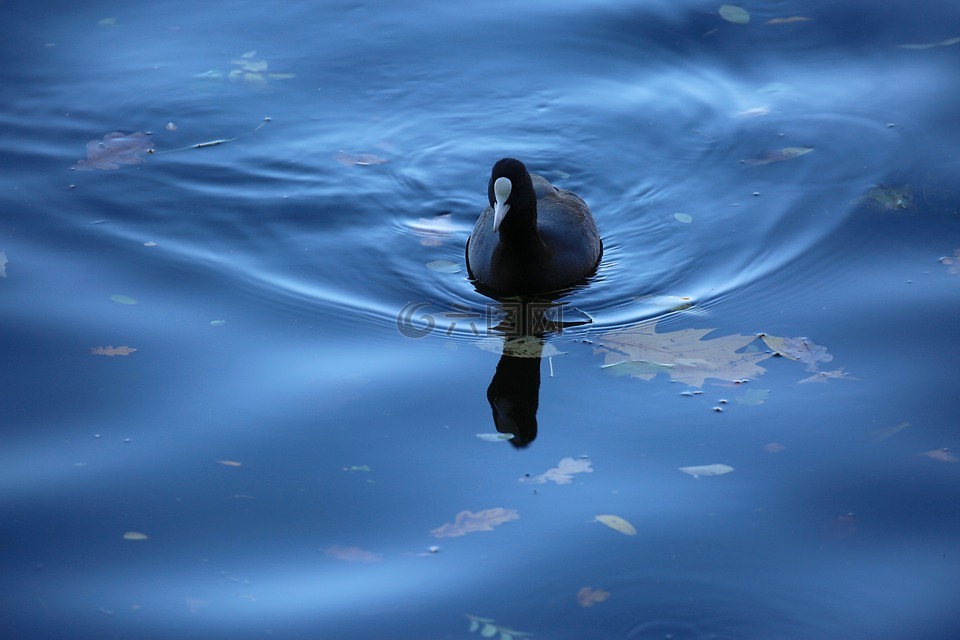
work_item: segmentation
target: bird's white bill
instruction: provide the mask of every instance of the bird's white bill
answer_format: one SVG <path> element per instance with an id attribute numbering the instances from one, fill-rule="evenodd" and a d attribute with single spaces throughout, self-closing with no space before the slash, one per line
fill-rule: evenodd
<path id="1" fill-rule="evenodd" d="M 510 195 L 512 188 L 512 183 L 507 177 L 500 177 L 495 181 L 494 186 L 495 203 L 494 208 L 494 221 L 493 230 L 497 232 L 510 207 L 506 202 Z"/>

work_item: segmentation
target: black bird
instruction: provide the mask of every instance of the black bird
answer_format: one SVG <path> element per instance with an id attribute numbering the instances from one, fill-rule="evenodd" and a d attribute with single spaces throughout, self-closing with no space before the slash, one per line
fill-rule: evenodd
<path id="1" fill-rule="evenodd" d="M 594 220 L 587 204 L 573 192 L 555 187 L 543 177 L 529 173 L 521 161 L 506 157 L 493 166 L 488 186 L 489 205 L 481 214 L 466 247 L 466 260 L 470 276 L 481 286 L 499 295 L 511 296 L 549 293 L 568 288 L 581 282 L 594 273 L 602 255 L 602 243 Z"/>

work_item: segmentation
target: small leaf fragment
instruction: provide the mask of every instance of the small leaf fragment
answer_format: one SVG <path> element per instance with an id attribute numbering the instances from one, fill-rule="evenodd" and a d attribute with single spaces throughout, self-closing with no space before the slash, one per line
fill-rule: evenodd
<path id="1" fill-rule="evenodd" d="M 742 160 L 744 163 L 750 165 L 760 165 L 783 161 L 799 157 L 808 153 L 814 150 L 814 148 L 806 147 L 784 147 L 786 148 L 765 151 L 761 157 Z"/>
<path id="2" fill-rule="evenodd" d="M 703 465 L 680 467 L 679 470 L 694 477 L 706 477 L 723 475 L 736 470 L 732 467 L 724 464 L 711 464 L 709 465 Z"/>
<path id="3" fill-rule="evenodd" d="M 510 433 L 477 433 L 476 437 L 481 440 L 487 442 L 500 442 L 509 440 L 515 437 L 515 435 Z"/>
<path id="4" fill-rule="evenodd" d="M 615 515 L 604 514 L 595 516 L 595 520 L 617 531 L 626 535 L 632 536 L 637 534 L 637 531 L 634 526 L 624 519 Z"/>
<path id="5" fill-rule="evenodd" d="M 610 593 L 602 589 L 597 589 L 595 590 L 590 587 L 584 587 L 579 590 L 576 597 L 578 604 L 583 607 L 592 607 L 594 604 L 605 601 L 610 595 Z"/>
<path id="6" fill-rule="evenodd" d="M 442 273 L 454 274 L 460 272 L 460 267 L 458 263 L 449 260 L 439 259 L 426 263 L 426 266 L 430 269 Z"/>
<path id="7" fill-rule="evenodd" d="M 950 463 L 957 462 L 960 458 L 954 455 L 946 448 L 941 448 L 915 454 L 919 456 L 923 456 L 942 462 L 948 462 Z"/>
<path id="8" fill-rule="evenodd" d="M 127 346 L 114 347 L 111 345 L 106 347 L 99 346 L 90 349 L 91 353 L 95 355 L 114 356 L 127 356 L 137 351 L 138 349 Z"/>
<path id="9" fill-rule="evenodd" d="M 789 17 L 774 18 L 765 22 L 764 24 L 769 25 L 775 25 L 809 21 L 813 18 L 802 16 L 791 16 Z"/>

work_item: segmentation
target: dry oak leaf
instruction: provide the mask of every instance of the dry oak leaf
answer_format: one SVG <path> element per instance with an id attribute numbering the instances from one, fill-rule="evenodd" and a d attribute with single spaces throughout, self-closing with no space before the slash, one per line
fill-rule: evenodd
<path id="1" fill-rule="evenodd" d="M 430 531 L 431 535 L 438 538 L 457 537 L 469 533 L 483 531 L 492 531 L 496 526 L 520 518 L 517 510 L 498 507 L 480 511 L 475 513 L 467 510 L 462 511 L 457 514 L 453 523 L 447 523 Z"/>
<path id="2" fill-rule="evenodd" d="M 766 351 L 738 352 L 755 340 L 757 336 L 736 334 L 709 339 L 702 339 L 714 329 L 685 329 L 673 332 L 661 333 L 656 332 L 656 323 L 646 322 L 603 334 L 597 341 L 594 353 L 605 353 L 603 368 L 616 375 L 629 375 L 649 381 L 660 372 L 668 373 L 672 379 L 696 387 L 702 387 L 707 378 L 731 382 L 757 377 L 766 371 L 756 363 L 774 355 Z"/>
<path id="3" fill-rule="evenodd" d="M 137 351 L 138 349 L 127 346 L 112 347 L 112 345 L 105 347 L 99 346 L 90 349 L 90 352 L 95 355 L 114 356 L 127 356 Z"/>
<path id="4" fill-rule="evenodd" d="M 77 162 L 72 168 L 82 170 L 92 170 L 96 169 L 109 170 L 119 169 L 121 164 L 138 164 L 144 162 L 143 154 L 149 153 L 154 147 L 151 134 L 143 132 L 136 132 L 129 134 L 118 132 L 113 132 L 105 135 L 102 140 L 92 140 L 86 144 L 87 158 Z"/>

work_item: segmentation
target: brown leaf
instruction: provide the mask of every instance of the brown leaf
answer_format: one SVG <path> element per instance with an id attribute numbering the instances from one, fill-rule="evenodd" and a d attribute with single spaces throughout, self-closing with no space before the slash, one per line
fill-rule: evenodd
<path id="1" fill-rule="evenodd" d="M 86 144 L 87 158 L 77 162 L 72 168 L 82 170 L 117 170 L 121 164 L 138 164 L 144 162 L 143 155 L 153 149 L 153 143 L 151 134 L 143 132 L 136 132 L 129 134 L 118 132 L 113 132 L 105 135 L 102 140 L 92 140 Z"/>
<path id="2" fill-rule="evenodd" d="M 610 595 L 610 593 L 602 589 L 597 589 L 595 590 L 590 587 L 584 587 L 579 590 L 576 597 L 579 605 L 583 607 L 591 607 L 596 603 L 605 601 Z"/>
<path id="3" fill-rule="evenodd" d="M 127 356 L 137 351 L 138 349 L 127 346 L 121 346 L 117 347 L 109 346 L 105 347 L 99 346 L 90 349 L 91 353 L 96 355 L 113 356 Z"/>
<path id="4" fill-rule="evenodd" d="M 465 510 L 458 513 L 453 523 L 447 523 L 429 532 L 435 537 L 440 538 L 463 536 L 468 533 L 483 531 L 492 531 L 496 526 L 520 518 L 516 510 L 497 507 L 480 511 L 475 513 Z"/>
<path id="5" fill-rule="evenodd" d="M 633 326 L 603 334 L 597 342 L 594 353 L 605 353 L 604 369 L 616 375 L 629 375 L 649 381 L 660 372 L 666 372 L 675 380 L 700 388 L 708 378 L 732 382 L 755 377 L 766 371 L 756 363 L 772 356 L 771 353 L 759 351 L 742 353 L 738 351 L 755 340 L 757 336 L 737 334 L 710 339 L 702 339 L 714 329 L 686 329 L 674 332 L 657 333 L 655 323 L 640 323 Z"/>
<path id="6" fill-rule="evenodd" d="M 325 554 L 332 557 L 349 562 L 353 562 L 367 564 L 372 564 L 382 562 L 383 558 L 377 554 L 355 546 L 346 547 L 338 545 L 333 545 L 323 550 Z"/>

